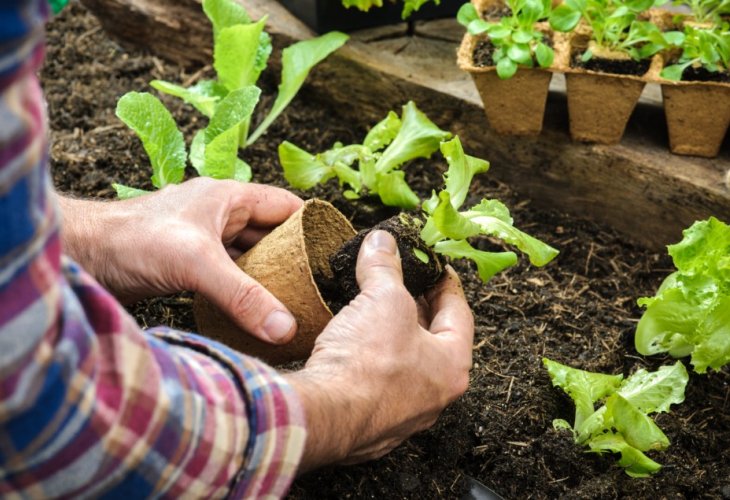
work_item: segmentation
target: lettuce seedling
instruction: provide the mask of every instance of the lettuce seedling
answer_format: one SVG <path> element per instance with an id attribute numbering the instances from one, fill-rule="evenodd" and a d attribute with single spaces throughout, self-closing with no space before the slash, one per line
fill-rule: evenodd
<path id="1" fill-rule="evenodd" d="M 671 366 L 663 366 L 653 373 L 640 369 L 624 380 L 622 375 L 610 375 L 578 370 L 543 357 L 543 363 L 547 370 L 554 386 L 562 388 L 573 400 L 577 409 L 573 425 L 562 419 L 553 420 L 553 426 L 557 429 L 567 429 L 572 431 L 576 443 L 588 447 L 589 451 L 601 454 L 607 452 L 620 454 L 619 464 L 631 477 L 646 477 L 660 470 L 661 466 L 643 453 L 652 450 L 665 450 L 670 444 L 667 437 L 648 415 L 655 413 L 668 412 L 671 405 L 683 402 L 688 375 L 684 365 L 679 361 Z M 601 400 L 605 403 L 596 410 L 595 404 Z"/>
<path id="2" fill-rule="evenodd" d="M 674 44 L 682 49 L 682 53 L 676 63 L 666 66 L 661 73 L 662 77 L 669 80 L 679 81 L 688 67 L 702 68 L 711 73 L 726 72 L 730 69 L 730 25 L 726 22 L 721 26 L 715 26 L 708 28 L 696 27 L 689 25 L 685 26 L 683 36 Z"/>
<path id="3" fill-rule="evenodd" d="M 654 24 L 648 21 L 640 20 L 640 15 L 650 8 L 660 6 L 668 0 L 566 0 L 553 10 L 549 19 L 551 27 L 556 31 L 569 32 L 575 29 L 582 18 L 591 29 L 591 38 L 596 44 L 589 47 L 581 56 L 582 62 L 587 62 L 593 57 L 596 50 L 626 54 L 636 61 L 646 60 L 655 54 L 680 42 L 682 35 L 676 31 L 663 32 Z"/>
<path id="4" fill-rule="evenodd" d="M 730 362 L 730 227 L 712 216 L 709 220 L 696 222 L 684 232 L 682 241 L 667 248 L 678 270 L 665 278 L 654 297 L 639 298 L 638 304 L 646 309 L 636 329 L 635 345 L 638 352 L 644 355 L 651 355 L 666 352 L 677 358 L 691 355 L 691 362 L 696 372 L 705 373 L 708 368 L 719 369 Z"/>
<path id="5" fill-rule="evenodd" d="M 422 239 L 427 246 L 432 247 L 435 253 L 455 259 L 467 258 L 476 264 L 479 276 L 483 282 L 487 282 L 492 276 L 517 263 L 517 255 L 513 252 L 489 252 L 475 249 L 468 241 L 469 238 L 482 235 L 497 238 L 527 254 L 531 263 L 536 266 L 544 266 L 558 255 L 558 251 L 545 243 L 515 228 L 508 208 L 501 201 L 485 199 L 475 206 L 467 210 L 459 211 L 466 199 L 473 177 L 488 170 L 489 162 L 465 154 L 459 138 L 455 138 L 441 144 L 440 148 L 449 165 L 445 178 L 445 188 L 438 193 L 434 191 L 430 199 L 423 203 L 425 222 L 420 234 Z"/>
<path id="6" fill-rule="evenodd" d="M 234 0 L 203 0 L 203 9 L 213 26 L 214 42 L 214 67 L 218 80 L 204 80 L 190 87 L 157 80 L 151 82 L 151 86 L 159 91 L 179 98 L 191 105 L 209 119 L 208 127 L 197 132 L 191 144 L 190 161 L 200 175 L 224 179 L 250 180 L 251 168 L 238 158 L 238 149 L 248 147 L 261 136 L 294 98 L 312 68 L 345 43 L 348 38 L 344 33 L 335 32 L 291 45 L 283 51 L 281 81 L 276 99 L 268 114 L 253 132 L 250 131 L 253 112 L 258 103 L 260 92 L 255 86 L 262 72 L 266 67 L 272 50 L 271 37 L 264 31 L 266 17 L 254 22 L 243 7 Z M 170 182 L 181 182 L 185 166 L 185 147 L 178 136 L 168 129 L 175 128 L 174 121 L 160 101 L 146 93 L 144 98 L 133 92 L 134 97 L 120 100 L 117 110 L 118 116 L 140 135 L 153 167 L 153 185 L 159 188 Z M 173 149 L 175 163 L 155 161 L 153 155 Z M 114 184 L 119 197 L 127 197 L 145 192 Z M 157 123 L 165 123 L 165 134 L 148 130 Z M 176 140 L 169 144 L 164 141 L 174 134 Z M 173 169 L 163 175 L 159 168 Z"/>
<path id="7" fill-rule="evenodd" d="M 676 6 L 689 6 L 695 21 L 701 23 L 711 22 L 720 25 L 722 21 L 722 16 L 730 15 L 730 0 L 676 0 L 672 3 Z"/>
<path id="8" fill-rule="evenodd" d="M 343 193 L 346 198 L 354 200 L 364 196 L 378 196 L 384 205 L 414 210 L 421 202 L 405 181 L 405 174 L 400 168 L 407 162 L 417 158 L 429 158 L 451 134 L 438 128 L 413 102 L 409 102 L 403 107 L 401 117 L 392 111 L 369 131 L 362 144 L 344 146 L 338 143 L 330 150 L 314 155 L 285 140 L 279 147 L 279 156 L 284 172 L 285 179 L 296 189 L 306 190 L 335 178 L 339 180 L 341 186 L 349 186 Z M 354 168 L 355 162 L 359 168 Z"/>
<path id="9" fill-rule="evenodd" d="M 383 0 L 342 0 L 342 5 L 348 8 L 355 7 L 362 11 L 366 12 L 375 7 L 383 7 Z M 402 19 L 405 20 L 414 12 L 419 10 L 423 5 L 429 2 L 429 0 L 403 0 L 403 4 Z M 439 5 L 441 0 L 432 0 L 437 5 Z"/>
<path id="10" fill-rule="evenodd" d="M 462 6 L 457 15 L 457 20 L 474 36 L 486 34 L 494 47 L 492 55 L 498 76 L 503 79 L 511 78 L 516 72 L 519 67 L 533 68 L 536 64 L 542 68 L 547 68 L 552 65 L 554 58 L 554 51 L 546 42 L 546 34 L 536 28 L 535 24 L 538 20 L 547 18 L 551 10 L 551 2 L 547 0 L 507 0 L 507 5 L 511 10 L 511 15 L 503 17 L 497 22 L 491 22 L 481 19 L 473 4 L 467 3 Z"/>

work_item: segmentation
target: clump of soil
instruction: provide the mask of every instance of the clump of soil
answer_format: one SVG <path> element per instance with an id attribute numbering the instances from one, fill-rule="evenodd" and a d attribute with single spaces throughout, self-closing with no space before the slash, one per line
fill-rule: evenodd
<path id="1" fill-rule="evenodd" d="M 632 59 L 613 59 L 594 57 L 584 62 L 581 58 L 584 51 L 574 51 L 571 55 L 571 67 L 605 73 L 624 75 L 642 76 L 648 71 L 651 64 L 651 60 L 636 61 Z"/>
<path id="2" fill-rule="evenodd" d="M 334 314 L 361 293 L 356 278 L 356 263 L 360 248 L 365 237 L 373 230 L 384 230 L 393 235 L 396 240 L 401 259 L 405 287 L 413 297 L 420 297 L 438 282 L 443 273 L 444 265 L 442 258 L 425 245 L 420 237 L 420 232 L 423 222 L 419 219 L 404 213 L 388 219 L 367 230 L 360 231 L 354 238 L 345 243 L 339 251 L 330 258 L 330 265 L 337 283 L 336 292 L 331 285 L 325 284 L 323 296 Z M 427 258 L 422 260 L 416 254 L 416 250 Z"/>
<path id="3" fill-rule="evenodd" d="M 672 443 L 667 451 L 651 454 L 664 467 L 654 478 L 633 480 L 615 465 L 615 456 L 588 454 L 573 444 L 569 434 L 551 429 L 553 418 L 571 418 L 575 409 L 569 399 L 552 385 L 540 361 L 543 356 L 583 369 L 625 375 L 641 367 L 652 369 L 674 361 L 665 356 L 640 357 L 633 347 L 633 335 L 640 312 L 635 299 L 653 293 L 672 267 L 667 254 L 645 250 L 605 226 L 557 212 L 537 209 L 525 198 L 487 175 L 476 177 L 471 205 L 486 197 L 504 200 L 519 227 L 562 251 L 546 268 L 533 268 L 526 261 L 482 284 L 473 265 L 459 260 L 452 264 L 460 275 L 475 318 L 474 363 L 468 392 L 446 410 L 433 428 L 415 436 L 380 460 L 356 466 L 323 469 L 299 478 L 293 486 L 288 498 L 459 498 L 464 490 L 464 477 L 473 476 L 507 498 L 725 498 L 730 499 L 730 374 L 728 368 L 702 376 L 691 373 L 684 403 L 656 419 Z M 107 37 L 78 3 L 73 2 L 49 27 L 47 60 L 41 76 L 48 101 L 51 124 L 51 165 L 55 185 L 76 196 L 112 198 L 112 181 L 143 188 L 149 187 L 150 166 L 138 140 L 113 116 L 117 98 L 129 90 L 151 91 L 146 83 L 155 77 L 181 82 L 211 77 L 210 69 L 174 67 L 140 51 L 125 51 Z M 242 153 L 253 169 L 255 181 L 286 187 L 275 151 L 284 138 L 315 152 L 327 149 L 335 142 L 357 143 L 367 130 L 337 117 L 337 109 L 305 89 L 262 138 Z M 144 326 L 166 325 L 195 332 L 190 295 L 181 294 L 148 300 L 130 307 L 130 312 Z M 444 167 L 441 161 L 419 160 L 406 169 L 407 181 L 423 199 L 441 184 Z M 198 114 L 191 108 L 164 97 L 189 142 Z M 262 102 L 253 121 L 260 121 L 275 96 L 275 77 L 267 72 Z M 333 201 L 342 196 L 336 182 L 299 194 Z"/>

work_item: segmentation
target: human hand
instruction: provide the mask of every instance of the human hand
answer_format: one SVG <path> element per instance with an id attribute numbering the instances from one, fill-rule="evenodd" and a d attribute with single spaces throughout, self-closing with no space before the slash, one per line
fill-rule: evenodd
<path id="1" fill-rule="evenodd" d="M 376 230 L 365 239 L 358 258 L 357 276 L 361 294 L 337 315 L 317 339 L 313 352 L 304 369 L 288 376 L 303 402 L 308 424 L 308 437 L 300 472 L 331 463 L 353 463 L 377 458 L 389 452 L 412 434 L 430 427 L 444 408 L 466 390 L 472 361 L 473 318 L 455 272 L 449 267 L 445 277 L 426 297 L 426 309 L 419 312 L 417 305 L 403 285 L 402 272 L 395 241 L 390 234 Z"/>
<path id="2" fill-rule="evenodd" d="M 101 202 L 60 198 L 64 222 L 62 232 L 64 251 L 76 260 L 101 283 L 123 302 L 188 290 L 199 292 L 225 312 L 242 328 L 259 338 L 276 343 L 288 341 L 294 334 L 297 324 L 284 305 L 259 284 L 240 270 L 232 260 L 253 245 L 272 229 L 284 221 L 301 206 L 302 200 L 285 190 L 268 186 L 202 178 L 197 178 L 178 185 L 172 185 L 148 195 L 123 201 Z"/>

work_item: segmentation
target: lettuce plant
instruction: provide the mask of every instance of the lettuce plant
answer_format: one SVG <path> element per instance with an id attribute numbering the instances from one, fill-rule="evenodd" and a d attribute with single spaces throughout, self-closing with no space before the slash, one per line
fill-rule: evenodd
<path id="1" fill-rule="evenodd" d="M 576 407 L 575 419 L 573 424 L 561 419 L 553 420 L 554 428 L 571 430 L 576 443 L 588 447 L 589 451 L 601 454 L 607 452 L 620 454 L 619 464 L 631 477 L 646 477 L 660 470 L 661 466 L 643 453 L 652 450 L 665 450 L 670 444 L 667 437 L 649 416 L 654 413 L 668 412 L 671 405 L 683 402 L 688 376 L 683 364 L 679 361 L 670 366 L 663 366 L 653 373 L 640 369 L 624 380 L 622 375 L 610 375 L 578 370 L 543 357 L 543 363 L 547 370 L 554 386 L 562 388 L 573 400 Z M 604 402 L 597 410 L 595 404 L 600 401 Z"/>
<path id="2" fill-rule="evenodd" d="M 354 200 L 366 195 L 379 197 L 384 205 L 412 209 L 419 205 L 420 200 L 405 181 L 405 173 L 400 169 L 407 162 L 417 158 L 429 158 L 451 134 L 438 128 L 412 101 L 403 106 L 401 118 L 392 111 L 369 131 L 362 144 L 344 146 L 338 143 L 330 150 L 314 155 L 285 140 L 279 147 L 279 156 L 286 179 L 292 187 L 303 190 L 311 189 L 315 185 L 324 183 L 336 177 L 342 187 L 347 186 L 343 193 L 346 198 Z"/>
<path id="3" fill-rule="evenodd" d="M 275 101 L 267 115 L 255 130 L 251 131 L 251 118 L 260 98 L 260 90 L 254 86 L 267 64 L 272 48 L 270 36 L 264 31 L 266 18 L 253 22 L 243 7 L 234 0 L 203 0 L 203 9 L 212 23 L 214 36 L 214 67 L 218 80 L 206 80 L 189 87 L 158 80 L 151 82 L 152 87 L 161 92 L 180 98 L 195 108 L 209 119 L 207 127 L 197 132 L 191 144 L 189 158 L 192 165 L 200 175 L 223 179 L 251 180 L 251 168 L 238 157 L 238 149 L 248 147 L 261 136 L 294 98 L 312 68 L 345 43 L 348 36 L 338 32 L 329 33 L 317 38 L 296 43 L 283 50 L 281 81 Z M 157 189 L 182 180 L 188 156 L 183 140 L 170 113 L 158 99 L 149 94 L 129 93 L 120 100 L 117 107 L 117 116 L 139 135 L 151 161 L 153 172 L 152 183 Z M 122 198 L 144 194 L 144 191 L 114 184 L 117 194 Z"/>
<path id="4" fill-rule="evenodd" d="M 507 0 L 507 6 L 511 9 L 512 15 L 501 18 L 498 22 L 491 22 L 481 19 L 473 4 L 467 3 L 462 6 L 457 15 L 457 20 L 466 27 L 469 33 L 476 36 L 486 34 L 494 47 L 492 55 L 498 76 L 503 79 L 511 78 L 516 72 L 519 67 L 533 68 L 536 64 L 542 68 L 547 68 L 552 65 L 554 58 L 554 50 L 545 43 L 546 35 L 534 26 L 538 20 L 547 18 L 551 10 L 551 2 L 540 0 Z"/>
<path id="5" fill-rule="evenodd" d="M 355 7 L 362 11 L 367 12 L 373 7 L 383 7 L 383 0 L 342 0 L 342 5 L 348 8 Z M 405 20 L 414 12 L 419 10 L 421 6 L 429 2 L 429 0 L 403 0 L 403 4 L 402 19 Z M 437 5 L 439 5 L 441 0 L 432 0 Z"/>
<path id="6" fill-rule="evenodd" d="M 717 26 L 709 28 L 696 27 L 685 24 L 683 36 L 675 42 L 682 49 L 682 53 L 676 63 L 667 66 L 661 71 L 661 76 L 666 79 L 676 81 L 681 80 L 684 72 L 690 66 L 704 69 L 710 73 L 727 72 L 730 68 L 730 25 L 724 22 L 723 26 Z"/>
<path id="7" fill-rule="evenodd" d="M 730 362 L 730 227 L 712 216 L 709 220 L 696 222 L 686 230 L 682 241 L 667 248 L 678 270 L 665 278 L 654 297 L 643 297 L 637 302 L 646 309 L 637 327 L 635 338 L 635 345 L 638 352 L 644 355 L 651 355 L 666 352 L 677 358 L 691 355 L 691 362 L 696 372 L 705 373 L 708 368 L 719 369 Z"/>
<path id="8" fill-rule="evenodd" d="M 425 221 L 420 234 L 421 238 L 435 253 L 455 259 L 467 258 L 476 264 L 479 276 L 483 282 L 487 282 L 492 276 L 517 263 L 517 255 L 513 252 L 489 252 L 476 249 L 469 243 L 468 239 L 476 236 L 490 236 L 501 240 L 527 254 L 531 263 L 537 266 L 544 266 L 557 256 L 558 251 L 541 241 L 515 228 L 508 208 L 501 201 L 484 199 L 478 204 L 467 210 L 459 211 L 466 199 L 473 178 L 476 174 L 486 172 L 490 166 L 488 162 L 465 154 L 459 138 L 455 136 L 452 140 L 441 143 L 440 149 L 449 164 L 445 177 L 445 188 L 438 193 L 433 192 L 432 197 L 422 205 Z M 426 256 L 416 255 L 422 259 Z"/>
<path id="9" fill-rule="evenodd" d="M 649 58 L 658 52 L 678 43 L 681 39 L 681 33 L 675 31 L 663 32 L 651 22 L 640 20 L 640 15 L 650 8 L 664 4 L 668 0 L 566 0 L 553 10 L 549 18 L 551 27 L 557 31 L 569 32 L 575 29 L 582 18 L 591 29 L 591 37 L 597 48 L 607 51 L 626 54 L 636 61 L 640 61 Z M 587 62 L 595 55 L 590 47 L 581 57 L 583 62 Z"/>

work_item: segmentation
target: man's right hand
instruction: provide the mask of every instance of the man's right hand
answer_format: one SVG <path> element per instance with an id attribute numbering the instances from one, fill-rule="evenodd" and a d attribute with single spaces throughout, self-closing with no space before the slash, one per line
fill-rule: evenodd
<path id="1" fill-rule="evenodd" d="M 302 400 L 307 418 L 308 437 L 300 472 L 331 463 L 354 463 L 377 458 L 389 452 L 414 433 L 431 427 L 444 408 L 463 393 L 468 385 L 474 327 L 472 314 L 466 301 L 458 278 L 452 268 L 426 298 L 426 307 L 420 309 L 403 285 L 401 265 L 395 241 L 386 231 L 375 231 L 365 239 L 358 258 L 357 273 L 361 294 L 335 317 L 317 340 L 311 357 L 303 370 L 289 375 L 289 379 Z"/>

